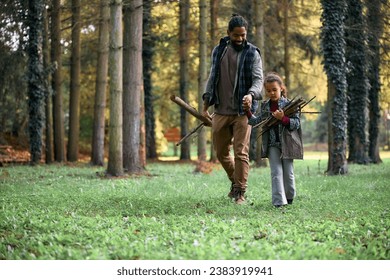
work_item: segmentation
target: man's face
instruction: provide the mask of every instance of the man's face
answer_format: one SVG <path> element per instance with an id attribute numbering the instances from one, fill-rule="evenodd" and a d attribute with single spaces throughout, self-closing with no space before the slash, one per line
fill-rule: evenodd
<path id="1" fill-rule="evenodd" d="M 236 27 L 231 31 L 227 31 L 229 37 L 232 43 L 233 44 L 238 47 L 242 46 L 244 42 L 246 39 L 247 32 L 245 27 Z"/>

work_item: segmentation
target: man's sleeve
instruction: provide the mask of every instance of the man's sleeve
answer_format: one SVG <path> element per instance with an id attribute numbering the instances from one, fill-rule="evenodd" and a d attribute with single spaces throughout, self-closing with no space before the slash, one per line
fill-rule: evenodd
<path id="1" fill-rule="evenodd" d="M 263 85 L 263 71 L 262 60 L 259 52 L 257 51 L 256 51 L 253 65 L 252 74 L 252 85 L 248 92 L 252 94 L 252 95 L 255 100 L 259 100 L 263 99 L 262 93 Z"/>

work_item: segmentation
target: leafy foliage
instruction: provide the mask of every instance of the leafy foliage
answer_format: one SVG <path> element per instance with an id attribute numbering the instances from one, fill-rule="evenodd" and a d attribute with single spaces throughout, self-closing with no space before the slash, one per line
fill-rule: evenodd
<path id="1" fill-rule="evenodd" d="M 338 177 L 329 177 L 322 175 L 326 160 L 317 159 L 294 162 L 298 193 L 293 205 L 281 209 L 271 206 L 269 168 L 251 169 L 249 180 L 248 204 L 239 206 L 231 202 L 226 195 L 230 186 L 223 169 L 215 169 L 209 174 L 193 173 L 194 164 L 180 164 L 153 163 L 148 165 L 150 177 L 131 177 L 113 180 L 109 180 L 102 176 L 103 168 L 58 165 L 29 167 L 19 166 L 0 169 L 0 259 L 207 259 L 368 259 L 372 260 L 389 259 L 388 242 L 388 232 L 390 224 L 388 203 L 390 196 L 388 181 L 389 159 L 385 159 L 383 166 L 352 166 L 348 176 Z"/>

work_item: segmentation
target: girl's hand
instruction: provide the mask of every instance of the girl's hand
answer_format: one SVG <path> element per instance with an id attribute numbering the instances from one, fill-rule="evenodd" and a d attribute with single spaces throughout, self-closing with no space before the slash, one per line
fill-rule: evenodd
<path id="1" fill-rule="evenodd" d="M 252 103 L 253 99 L 252 101 L 252 95 L 250 94 L 248 94 L 244 96 L 242 100 L 243 102 L 243 110 L 245 111 L 249 111 L 251 107 Z"/>
<path id="2" fill-rule="evenodd" d="M 284 116 L 284 111 L 279 109 L 277 110 L 272 113 L 272 116 L 279 120 L 282 120 Z"/>

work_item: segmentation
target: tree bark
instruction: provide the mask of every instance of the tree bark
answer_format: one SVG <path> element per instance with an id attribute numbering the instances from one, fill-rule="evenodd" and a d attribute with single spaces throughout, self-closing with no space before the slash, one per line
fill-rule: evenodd
<path id="1" fill-rule="evenodd" d="M 367 5 L 368 42 L 369 52 L 369 65 L 368 76 L 370 85 L 369 94 L 369 147 L 368 154 L 371 162 L 377 164 L 382 162 L 379 151 L 379 132 L 380 114 L 379 97 L 381 89 L 380 76 L 380 41 L 383 31 L 383 23 L 382 0 L 372 0 Z"/>
<path id="2" fill-rule="evenodd" d="M 199 32 L 199 61 L 198 84 L 198 111 L 201 112 L 203 105 L 202 95 L 203 95 L 207 80 L 207 0 L 199 0 L 199 7 L 200 11 L 199 18 L 200 25 Z M 207 157 L 206 150 L 207 146 L 205 129 L 201 129 L 198 133 L 198 160 L 205 161 Z"/>
<path id="3" fill-rule="evenodd" d="M 29 28 L 28 53 L 29 57 L 28 68 L 28 98 L 29 119 L 30 153 L 31 164 L 36 164 L 40 162 L 42 151 L 42 133 L 44 122 L 44 117 L 43 112 L 45 96 L 46 96 L 44 77 L 42 46 L 43 34 L 43 16 L 44 4 L 42 0 L 31 0 L 29 3 L 28 24 Z"/>
<path id="4" fill-rule="evenodd" d="M 96 78 L 96 83 L 94 105 L 93 137 L 92 138 L 92 150 L 91 161 L 93 165 L 104 166 L 104 157 L 105 153 L 104 149 L 105 129 L 105 119 L 106 99 L 108 66 L 109 50 L 109 32 L 110 8 L 109 4 L 111 0 L 100 0 L 99 38 L 98 55 Z"/>
<path id="5" fill-rule="evenodd" d="M 289 0 L 283 0 L 283 7 L 284 19 L 283 23 L 284 27 L 283 33 L 284 41 L 284 65 L 285 75 L 284 82 L 287 87 L 291 86 L 290 83 L 290 57 L 289 50 L 290 46 L 289 33 L 289 12 L 290 4 L 292 5 Z"/>
<path id="6" fill-rule="evenodd" d="M 53 3 L 51 17 L 51 61 L 57 65 L 56 69 L 53 74 L 52 80 L 53 94 L 53 126 L 54 148 L 54 157 L 55 161 L 60 162 L 65 161 L 65 143 L 64 134 L 65 136 L 64 125 L 63 98 L 62 93 L 62 71 L 61 38 L 61 16 L 60 18 L 61 0 L 53 0 Z"/>
<path id="7" fill-rule="evenodd" d="M 260 50 L 264 50 L 264 10 L 265 4 L 264 6 L 264 1 L 258 1 L 254 0 L 254 12 L 255 42 L 254 40 L 255 45 L 259 47 Z M 254 150 L 254 154 L 253 159 L 256 161 L 256 167 L 267 166 L 267 161 L 261 157 L 262 137 L 259 137 L 260 130 L 252 130 L 251 137 L 251 142 L 255 144 Z M 262 59 L 263 69 L 265 69 L 265 61 L 266 60 Z"/>
<path id="8" fill-rule="evenodd" d="M 154 99 L 152 85 L 152 71 L 154 51 L 154 38 L 152 29 L 151 6 L 151 1 L 144 1 L 143 6 L 144 10 L 143 23 L 143 62 L 144 98 L 145 117 L 146 149 L 146 158 L 151 159 L 157 159 L 156 137 L 155 130 L 155 122 Z"/>
<path id="9" fill-rule="evenodd" d="M 348 93 L 348 138 L 349 146 L 348 162 L 362 164 L 366 164 L 369 162 L 368 155 L 368 106 L 367 102 L 368 98 L 368 80 L 366 74 L 367 68 L 366 57 L 365 36 L 364 32 L 363 7 L 361 0 L 348 0 L 348 10 L 346 22 L 346 60 L 348 65 L 352 65 L 347 73 Z"/>
<path id="10" fill-rule="evenodd" d="M 122 0 L 111 0 L 110 5 L 111 24 L 110 25 L 110 63 L 109 67 L 110 85 L 110 113 L 109 136 L 109 153 L 107 173 L 112 176 L 123 176 L 123 121 L 122 106 L 123 84 L 123 38 L 122 15 Z"/>
<path id="11" fill-rule="evenodd" d="M 50 80 L 51 82 L 50 75 L 50 60 L 49 35 L 49 20 L 47 10 L 48 9 L 44 8 L 43 13 L 44 22 L 43 43 L 43 61 L 45 72 L 45 90 L 46 94 L 45 99 L 45 161 L 48 165 L 53 162 L 53 127 L 52 108 L 51 95 Z"/>
<path id="12" fill-rule="evenodd" d="M 211 46 L 209 46 L 209 53 L 211 53 L 212 49 L 213 49 L 215 44 L 217 44 L 217 37 L 216 32 L 218 29 L 219 6 L 219 0 L 210 0 L 210 36 Z M 210 162 L 217 162 L 216 154 L 213 145 L 213 139 L 212 132 L 210 138 Z"/>
<path id="13" fill-rule="evenodd" d="M 142 14 L 143 16 L 142 0 L 131 0 L 125 9 L 124 24 L 124 73 L 123 118 L 124 125 L 123 126 L 123 149 L 124 169 L 130 174 L 136 174 L 143 170 L 145 166 L 145 161 L 141 160 L 143 155 L 141 143 L 141 110 L 142 106 L 141 101 L 143 96 L 142 63 Z"/>
<path id="14" fill-rule="evenodd" d="M 179 22 L 180 27 L 179 34 L 179 45 L 180 67 L 180 95 L 181 99 L 188 103 L 188 53 L 189 43 L 188 39 L 189 19 L 189 14 L 190 0 L 184 0 L 179 2 L 180 17 Z M 183 108 L 181 108 L 180 113 L 180 127 L 181 137 L 184 137 L 188 132 L 188 116 Z M 181 145 L 180 160 L 186 160 L 190 159 L 190 143 L 186 142 Z"/>
<path id="15" fill-rule="evenodd" d="M 328 79 L 328 102 L 330 102 L 329 110 L 328 127 L 328 164 L 327 175 L 340 175 L 347 173 L 348 169 L 346 157 L 346 122 L 339 119 L 345 119 L 346 114 L 340 112 L 346 111 L 346 98 L 341 99 L 337 97 L 341 94 L 338 93 L 335 85 Z"/>
<path id="16" fill-rule="evenodd" d="M 346 8 L 344 0 L 321 0 L 323 10 L 321 19 L 322 21 L 321 40 L 322 48 L 324 55 L 324 68 L 328 78 L 328 99 L 330 112 L 329 112 L 328 135 L 328 148 L 329 153 L 327 174 L 334 175 L 344 174 L 348 172 L 346 157 L 347 129 L 347 107 L 346 88 L 347 90 L 345 56 L 344 23 Z"/>
<path id="17" fill-rule="evenodd" d="M 72 34 L 71 65 L 70 90 L 69 113 L 69 123 L 68 140 L 67 157 L 68 161 L 72 162 L 76 162 L 78 159 L 79 147 L 78 145 L 79 141 L 80 101 L 80 52 L 81 48 L 80 35 L 81 25 L 80 8 L 80 0 L 72 0 Z"/>

